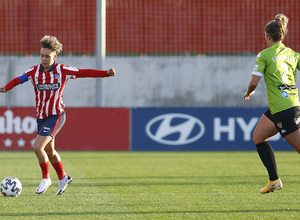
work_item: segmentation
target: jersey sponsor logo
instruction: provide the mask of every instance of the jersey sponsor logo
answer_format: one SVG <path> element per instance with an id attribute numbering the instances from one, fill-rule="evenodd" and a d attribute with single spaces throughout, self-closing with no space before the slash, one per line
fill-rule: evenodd
<path id="1" fill-rule="evenodd" d="M 60 88 L 60 83 L 52 83 L 50 84 L 37 84 L 37 86 L 38 90 L 42 91 L 46 91 L 57 90 Z"/>
<path id="2" fill-rule="evenodd" d="M 288 97 L 288 93 L 286 91 L 282 91 L 281 94 L 283 97 L 287 98 Z"/>
<path id="3" fill-rule="evenodd" d="M 292 89 L 296 89 L 296 86 L 294 85 L 278 85 L 278 89 L 281 90 Z"/>
<path id="4" fill-rule="evenodd" d="M 166 114 L 160 115 L 152 119 L 147 123 L 146 128 L 146 132 L 148 136 L 153 140 L 157 142 L 162 144 L 173 145 L 181 145 L 188 144 L 194 142 L 202 137 L 205 131 L 204 124 L 198 119 L 192 116 L 185 114 L 173 113 Z"/>

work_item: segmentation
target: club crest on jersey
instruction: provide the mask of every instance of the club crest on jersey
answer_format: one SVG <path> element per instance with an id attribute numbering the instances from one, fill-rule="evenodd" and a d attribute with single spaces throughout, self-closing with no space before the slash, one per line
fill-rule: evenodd
<path id="1" fill-rule="evenodd" d="M 54 73 L 54 78 L 57 79 L 58 79 L 60 75 L 57 73 L 55 75 Z"/>
<path id="2" fill-rule="evenodd" d="M 57 90 L 60 88 L 60 83 L 52 83 L 50 84 L 37 84 L 37 86 L 38 90 L 42 91 L 46 91 Z"/>

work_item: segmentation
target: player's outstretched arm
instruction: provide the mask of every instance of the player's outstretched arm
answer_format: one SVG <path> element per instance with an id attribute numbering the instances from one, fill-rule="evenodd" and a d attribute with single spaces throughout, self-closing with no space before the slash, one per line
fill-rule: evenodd
<path id="1" fill-rule="evenodd" d="M 79 70 L 76 75 L 78 78 L 95 77 L 106 77 L 115 76 L 116 74 L 115 70 L 113 69 L 115 68 L 111 68 L 108 70 L 103 70 L 87 69 L 79 69 Z"/>
<path id="2" fill-rule="evenodd" d="M 9 82 L 4 86 L 1 86 L 0 88 L 0 92 L 4 93 L 10 90 L 16 86 L 22 83 L 21 82 L 21 81 L 19 77 L 17 77 L 15 78 Z"/>

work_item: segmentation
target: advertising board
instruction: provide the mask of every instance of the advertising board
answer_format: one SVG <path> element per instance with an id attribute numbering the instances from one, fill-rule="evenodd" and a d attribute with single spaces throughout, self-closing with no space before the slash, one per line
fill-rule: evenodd
<path id="1" fill-rule="evenodd" d="M 129 143 L 130 145 L 130 109 L 126 108 L 66 108 L 66 123 L 56 137 L 55 144 L 55 148 L 59 150 L 87 150 L 128 151 L 130 148 Z M 31 150 L 36 136 L 36 123 L 35 108 L 0 108 L 0 150 Z"/>
<path id="2" fill-rule="evenodd" d="M 261 116 L 266 110 L 266 108 L 249 108 L 245 107 L 243 108 L 138 108 L 132 109 L 132 150 L 137 151 L 241 151 L 256 150 L 255 146 L 252 141 L 252 135 L 256 125 Z M 280 135 L 276 135 L 269 140 L 274 149 L 283 150 L 291 150 L 291 148 Z"/>

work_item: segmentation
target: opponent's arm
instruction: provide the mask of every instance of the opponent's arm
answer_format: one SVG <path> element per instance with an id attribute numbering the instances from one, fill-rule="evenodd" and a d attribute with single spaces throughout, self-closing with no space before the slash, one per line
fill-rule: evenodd
<path id="1" fill-rule="evenodd" d="M 104 70 L 87 69 L 79 69 L 76 75 L 78 78 L 93 77 L 106 77 L 115 76 L 116 74 L 114 69 L 112 67 L 111 69 L 103 71 Z"/>

